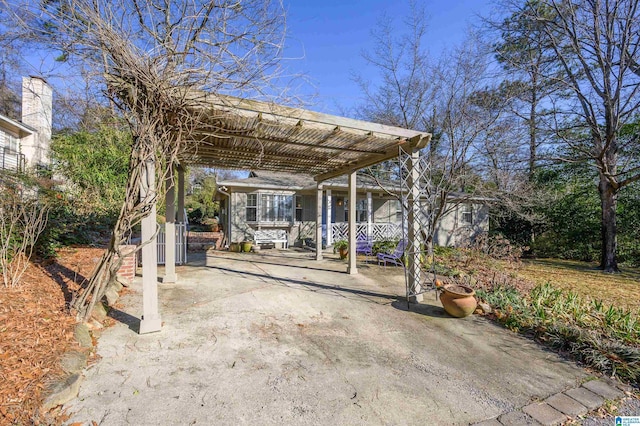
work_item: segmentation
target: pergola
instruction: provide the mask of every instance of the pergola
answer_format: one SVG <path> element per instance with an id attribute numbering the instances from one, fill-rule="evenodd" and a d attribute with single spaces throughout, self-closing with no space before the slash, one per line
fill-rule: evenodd
<path id="1" fill-rule="evenodd" d="M 337 176 L 348 175 L 349 207 L 349 251 L 347 273 L 357 274 L 355 249 L 356 245 L 356 173 L 361 169 L 397 157 L 401 149 L 411 154 L 417 166 L 418 152 L 430 142 L 431 135 L 427 133 L 268 103 L 221 95 L 201 94 L 194 102 L 193 114 L 198 114 L 199 125 L 187 143 L 187 149 L 182 158 L 182 162 L 219 168 L 242 169 L 256 169 L 283 172 L 313 174 L 317 185 L 316 242 L 322 241 L 322 211 L 323 181 Z M 142 222 L 143 312 L 139 333 L 159 331 L 161 327 L 157 298 L 157 248 L 153 240 L 156 227 L 155 207 Z M 166 249 L 164 282 L 175 282 L 177 278 L 175 271 L 175 230 L 176 212 L 173 176 L 169 176 L 166 197 Z M 177 168 L 177 222 L 184 222 L 184 167 Z M 419 198 L 416 188 L 408 196 L 409 211 L 417 207 L 411 205 Z M 415 258 L 409 264 L 419 268 L 419 241 L 415 239 Z M 409 241 L 418 234 L 409 215 Z M 153 173 L 150 169 L 147 174 L 148 190 L 154 191 Z M 316 245 L 316 260 L 322 260 L 322 243 Z M 411 286 L 420 285 L 415 281 Z"/>

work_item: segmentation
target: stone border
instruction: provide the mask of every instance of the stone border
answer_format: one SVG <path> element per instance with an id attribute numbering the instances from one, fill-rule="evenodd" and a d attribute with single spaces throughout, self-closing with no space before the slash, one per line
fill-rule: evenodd
<path id="1" fill-rule="evenodd" d="M 84 378 L 82 372 L 87 366 L 90 354 L 95 351 L 93 336 L 104 327 L 102 323 L 108 316 L 108 306 L 114 306 L 119 297 L 119 293 L 124 286 L 117 280 L 107 287 L 102 301 L 96 304 L 92 312 L 91 318 L 88 323 L 78 323 L 74 330 L 74 337 L 79 347 L 63 354 L 59 362 L 66 375 L 49 386 L 45 392 L 46 396 L 40 408 L 40 413 L 45 414 L 53 409 L 66 403 L 77 397 L 81 383 Z"/>
<path id="2" fill-rule="evenodd" d="M 531 425 L 542 425 L 549 426 L 562 424 L 568 420 L 584 415 L 602 406 L 606 400 L 615 400 L 625 397 L 627 392 L 633 392 L 632 386 L 607 378 L 585 381 L 580 387 L 570 389 L 550 396 L 542 402 L 535 402 L 513 411 L 504 413 L 497 417 L 473 424 L 477 426 L 508 426 Z"/>

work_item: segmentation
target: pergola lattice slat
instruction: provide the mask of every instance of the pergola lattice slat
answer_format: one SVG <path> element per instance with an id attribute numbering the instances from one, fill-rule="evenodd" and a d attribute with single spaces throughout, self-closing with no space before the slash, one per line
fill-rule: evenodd
<path id="1" fill-rule="evenodd" d="M 215 167 L 236 169 L 246 167 L 267 170 L 312 173 L 320 181 L 366 167 L 397 156 L 399 147 L 406 149 L 426 146 L 431 135 L 426 133 L 283 106 L 221 95 L 201 94 L 194 97 L 194 109 L 201 115 L 203 123 L 194 133 L 191 147 L 186 151 L 195 158 L 190 161 Z"/>

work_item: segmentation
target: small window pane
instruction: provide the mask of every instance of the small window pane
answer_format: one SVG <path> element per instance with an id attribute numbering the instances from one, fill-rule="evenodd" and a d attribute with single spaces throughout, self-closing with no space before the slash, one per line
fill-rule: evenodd
<path id="1" fill-rule="evenodd" d="M 247 222 L 257 222 L 257 194 L 247 194 L 246 217 Z"/>
<path id="2" fill-rule="evenodd" d="M 466 203 L 462 205 L 462 219 L 463 223 L 470 224 L 474 223 L 473 222 L 473 212 L 472 205 L 470 204 L 466 204 Z"/>
<path id="3" fill-rule="evenodd" d="M 294 198 L 296 199 L 295 214 L 295 220 L 299 222 L 303 221 L 303 208 L 304 206 L 303 201 L 303 197 L 299 195 L 298 195 Z"/>

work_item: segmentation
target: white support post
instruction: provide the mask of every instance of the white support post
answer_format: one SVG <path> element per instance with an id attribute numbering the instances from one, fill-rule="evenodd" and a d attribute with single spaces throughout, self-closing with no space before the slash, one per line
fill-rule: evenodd
<path id="1" fill-rule="evenodd" d="M 143 203 L 146 199 L 151 207 L 148 215 L 142 219 L 141 225 L 142 237 L 142 267 L 143 289 L 143 312 L 140 324 L 140 334 L 161 331 L 161 320 L 158 308 L 157 271 L 157 245 L 155 236 L 157 227 L 156 220 L 156 209 L 155 164 L 149 160 L 143 167 L 140 194 Z"/>
<path id="2" fill-rule="evenodd" d="M 177 170 L 178 172 L 178 180 L 177 184 L 178 188 L 177 214 L 177 222 L 181 224 L 186 223 L 185 212 L 185 190 L 184 169 L 182 166 L 178 166 Z"/>
<path id="3" fill-rule="evenodd" d="M 333 238 L 332 215 L 332 199 L 331 190 L 327 188 L 326 193 L 326 218 L 327 240 L 327 246 L 333 245 Z"/>
<path id="4" fill-rule="evenodd" d="M 423 302 L 423 294 L 416 294 L 421 292 L 420 280 L 421 272 L 420 257 L 422 245 L 421 243 L 422 237 L 421 231 L 417 219 L 420 213 L 420 197 L 419 178 L 420 174 L 419 165 L 419 150 L 412 151 L 409 172 L 408 181 L 410 188 L 408 199 L 408 240 L 406 249 L 409 253 L 408 260 L 408 264 L 409 272 L 408 276 L 410 292 L 415 295 L 409 298 L 409 302 Z"/>
<path id="5" fill-rule="evenodd" d="M 175 283 L 177 279 L 175 270 L 176 262 L 176 241 L 175 210 L 175 191 L 173 166 L 169 165 L 165 182 L 166 194 L 165 198 L 166 210 L 165 233 L 165 274 L 162 281 L 164 283 Z"/>
<path id="6" fill-rule="evenodd" d="M 370 240 L 374 239 L 373 238 L 373 206 L 372 195 L 371 191 L 366 193 L 367 199 L 367 238 Z"/>
<path id="7" fill-rule="evenodd" d="M 356 233 L 357 229 L 356 218 L 356 171 L 354 171 L 349 174 L 348 181 L 348 189 L 349 193 L 348 200 L 348 242 L 349 246 L 348 263 L 349 265 L 346 273 L 353 274 L 357 274 L 356 259 Z"/>
<path id="8" fill-rule="evenodd" d="M 323 260 L 322 243 L 322 205 L 323 193 L 322 184 L 318 182 L 317 186 L 316 213 L 316 260 L 319 261 Z"/>

